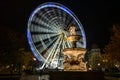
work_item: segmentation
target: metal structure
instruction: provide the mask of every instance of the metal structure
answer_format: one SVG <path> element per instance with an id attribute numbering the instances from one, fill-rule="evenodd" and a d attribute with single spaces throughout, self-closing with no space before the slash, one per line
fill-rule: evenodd
<path id="1" fill-rule="evenodd" d="M 66 39 L 69 34 L 69 28 L 71 24 L 74 24 L 76 27 L 76 34 L 78 34 L 82 37 L 81 38 L 76 44 L 76 46 L 83 47 L 81 48 L 86 48 L 86 39 L 84 30 L 82 25 L 78 19 L 72 11 L 63 5 L 58 3 L 52 2 L 47 2 L 42 4 L 35 9 L 29 18 L 28 22 L 27 35 L 28 41 L 31 49 L 35 57 L 40 61 L 42 61 L 42 64 L 39 69 L 48 68 L 53 69 L 58 68 L 62 69 L 63 68 L 62 63 L 64 59 L 64 57 L 62 51 L 65 48 L 70 48 L 71 46 L 70 41 L 69 43 Z"/>

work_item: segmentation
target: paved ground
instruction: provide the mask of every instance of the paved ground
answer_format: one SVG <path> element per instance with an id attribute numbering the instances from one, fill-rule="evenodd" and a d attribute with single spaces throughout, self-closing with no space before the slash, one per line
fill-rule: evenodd
<path id="1" fill-rule="evenodd" d="M 25 74 L 19 75 L 12 75 L 8 74 L 6 75 L 0 75 L 0 80 L 48 80 L 49 78 L 49 76 L 47 75 L 41 76 L 43 75 L 39 76 L 41 75 L 29 75 Z M 120 73 L 107 73 L 106 77 L 105 75 L 104 78 L 104 80 L 116 80 L 120 80 Z M 88 77 L 83 80 L 91 80 L 91 78 L 87 75 L 85 76 Z M 79 78 L 79 75 L 77 76 L 74 76 L 72 77 L 77 79 L 76 80 L 79 80 L 80 76 Z M 75 79 L 69 78 L 70 80 L 74 80 Z M 97 79 L 99 80 L 103 80 L 103 79 Z M 63 80 L 67 80 L 67 76 L 66 79 Z M 88 73 L 87 72 L 87 74 L 88 74 Z M 64 74 L 63 73 L 63 75 L 64 75 Z M 70 75 L 71 75 L 71 74 L 70 73 Z M 90 75 L 91 77 L 91 74 Z M 58 75 L 58 77 L 59 77 L 59 76 Z M 69 77 L 70 77 L 70 76 L 69 75 Z M 94 77 L 95 77 L 95 76 L 94 75 Z M 54 78 L 54 80 L 55 80 L 55 79 Z M 58 79 L 57 78 L 57 80 L 58 80 Z M 78 79 L 77 78 L 78 77 Z"/>
<path id="2" fill-rule="evenodd" d="M 120 72 L 115 72 L 117 73 L 106 73 L 104 77 L 105 77 L 106 80 L 120 80 Z"/>
<path id="3" fill-rule="evenodd" d="M 108 80 L 120 80 L 120 77 L 117 77 L 105 76 L 105 79 Z"/>

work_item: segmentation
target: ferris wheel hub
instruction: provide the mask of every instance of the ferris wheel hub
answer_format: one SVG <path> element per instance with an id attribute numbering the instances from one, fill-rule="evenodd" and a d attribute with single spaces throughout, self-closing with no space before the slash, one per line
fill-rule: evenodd
<path id="1" fill-rule="evenodd" d="M 41 62 L 40 67 L 40 69 L 48 68 L 50 69 L 54 69 L 59 68 L 63 69 L 63 65 L 64 57 L 62 53 L 62 50 L 66 48 L 70 48 L 71 46 L 70 42 L 68 41 L 66 41 L 68 35 L 70 34 L 68 28 L 69 30 L 69 25 L 74 24 L 75 24 L 75 27 L 77 30 L 76 34 L 78 35 L 79 34 L 81 35 L 80 39 L 77 43 L 76 46 L 78 46 L 82 48 L 86 48 L 86 39 L 84 30 L 82 25 L 79 20 L 72 11 L 63 5 L 58 3 L 52 2 L 46 2 L 48 3 L 44 3 L 39 6 L 34 10 L 29 18 L 28 23 L 27 34 L 28 42 L 33 53 L 36 58 Z M 76 39 L 75 39 L 76 41 L 78 40 Z M 75 37 L 78 38 L 80 37 Z"/>

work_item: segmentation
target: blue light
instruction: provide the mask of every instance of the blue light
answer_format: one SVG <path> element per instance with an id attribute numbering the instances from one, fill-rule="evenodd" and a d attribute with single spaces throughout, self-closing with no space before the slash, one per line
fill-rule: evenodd
<path id="1" fill-rule="evenodd" d="M 33 43 L 29 28 L 31 24 L 32 18 L 33 20 L 34 15 L 42 9 L 50 7 L 56 8 L 60 9 L 64 11 L 72 17 L 78 25 L 81 30 L 83 38 L 84 45 L 83 46 L 85 49 L 86 47 L 86 39 L 84 30 L 82 25 L 79 20 L 76 16 L 71 10 L 64 6 L 58 3 L 52 2 L 48 2 L 46 3 L 45 3 L 37 7 L 33 12 L 30 17 L 28 21 L 28 25 L 27 36 L 30 47 L 36 58 L 40 61 L 41 61 L 41 56 L 40 58 L 41 53 L 40 55 L 39 53 L 35 47 L 34 43 Z"/>
<path id="2" fill-rule="evenodd" d="M 36 48 L 32 46 L 34 45 L 30 34 L 30 32 L 28 28 L 27 30 L 27 34 L 28 42 L 32 51 L 33 52 L 35 57 L 40 61 L 41 61 L 40 57 L 35 49 Z"/>

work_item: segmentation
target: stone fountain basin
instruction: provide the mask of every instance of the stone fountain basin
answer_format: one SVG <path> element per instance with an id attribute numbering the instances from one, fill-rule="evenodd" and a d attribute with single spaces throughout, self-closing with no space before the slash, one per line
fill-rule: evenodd
<path id="1" fill-rule="evenodd" d="M 70 55 L 77 56 L 81 54 L 82 55 L 84 55 L 86 53 L 86 49 L 84 48 L 66 48 L 63 50 L 63 54 L 66 55 Z"/>
<path id="2" fill-rule="evenodd" d="M 76 42 L 80 39 L 80 35 L 71 35 L 67 37 L 67 41 L 74 42 L 72 41 L 76 41 Z"/>

